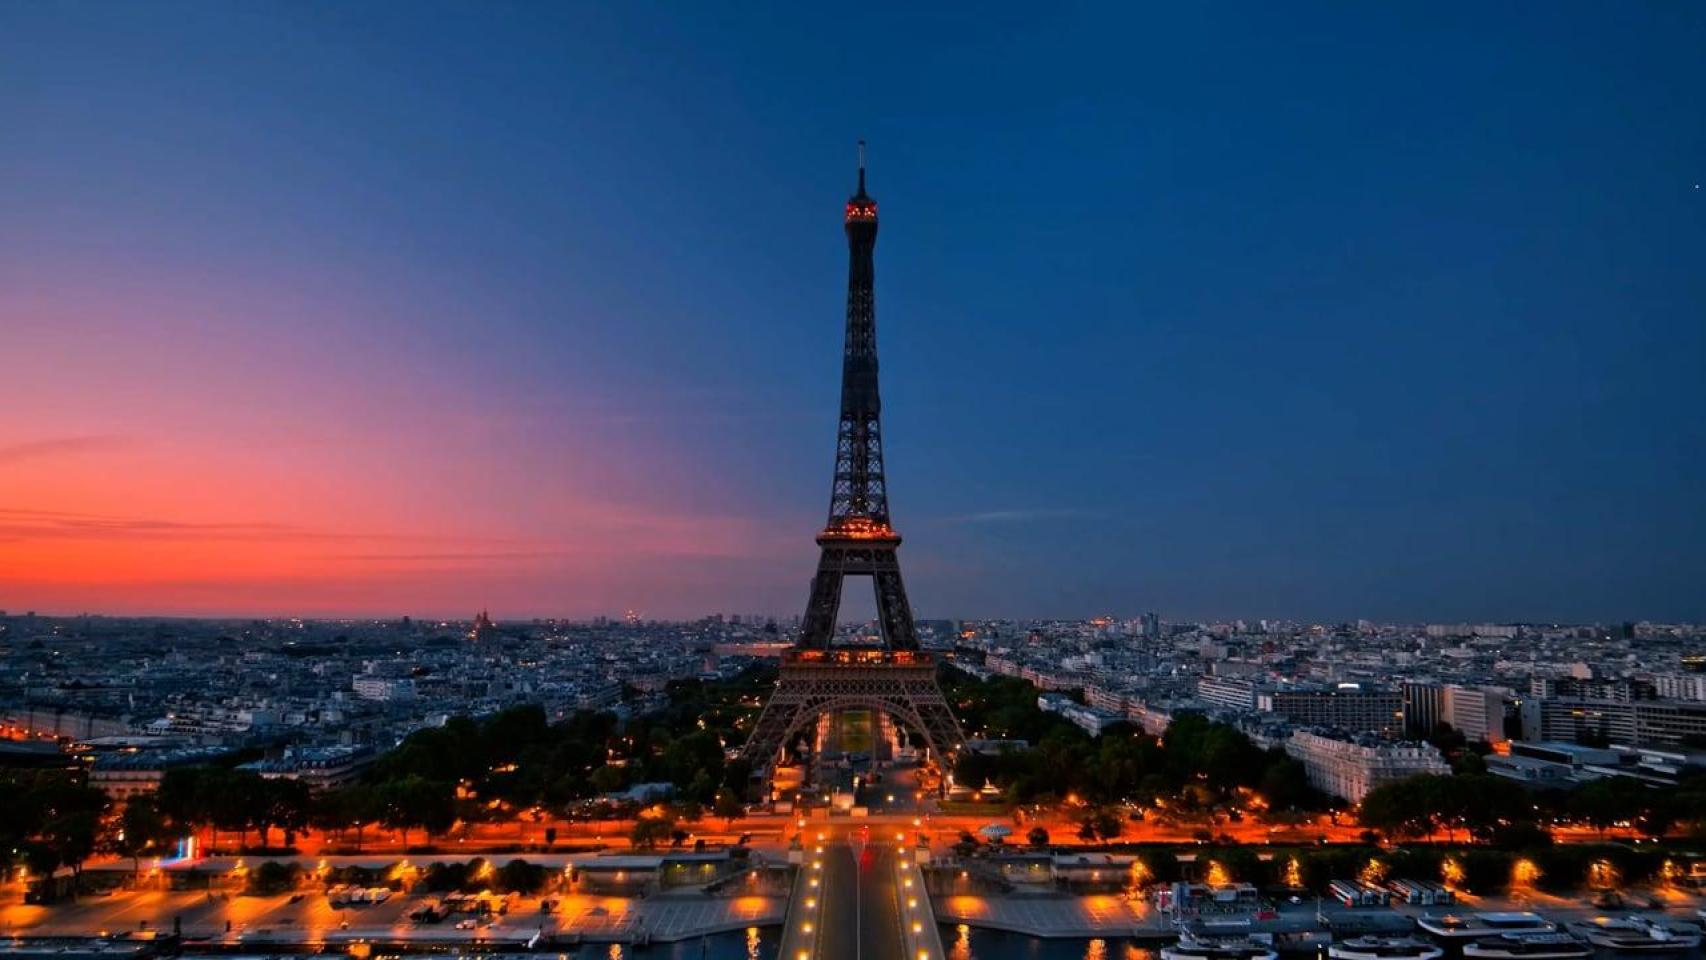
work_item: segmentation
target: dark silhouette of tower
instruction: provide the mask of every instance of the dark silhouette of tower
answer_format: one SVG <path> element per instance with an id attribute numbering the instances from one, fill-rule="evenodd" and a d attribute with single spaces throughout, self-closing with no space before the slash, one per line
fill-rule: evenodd
<path id="1" fill-rule="evenodd" d="M 861 140 L 857 192 L 846 202 L 844 226 L 849 248 L 849 271 L 839 427 L 828 521 L 816 538 L 821 554 L 795 650 L 785 657 L 778 685 L 744 750 L 747 757 L 766 768 L 806 723 L 827 711 L 863 706 L 892 714 L 924 737 L 927 746 L 939 754 L 956 749 L 964 739 L 936 683 L 933 660 L 919 651 L 916 628 L 899 569 L 897 550 L 902 540 L 891 524 L 883 464 L 874 301 L 874 250 L 878 229 L 877 205 L 865 190 L 864 144 Z M 833 644 L 844 581 L 849 576 L 870 576 L 874 587 L 881 636 L 878 646 L 837 646 Z"/>

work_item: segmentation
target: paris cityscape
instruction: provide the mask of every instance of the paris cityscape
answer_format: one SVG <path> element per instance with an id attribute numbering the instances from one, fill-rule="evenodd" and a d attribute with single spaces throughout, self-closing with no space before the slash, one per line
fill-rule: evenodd
<path id="1" fill-rule="evenodd" d="M 0 119 L 19 134 L 0 193 L 0 354 L 14 359 L 0 407 L 0 960 L 345 957 L 599 960 L 1603 960 L 1695 957 L 1706 934 L 1706 323 L 1705 15 L 1697 8 L 1493 5 L 1466 25 L 1400 8 L 1235 5 L 1192 9 L 725 11 L 584 5 L 160 3 L 0 5 Z"/>

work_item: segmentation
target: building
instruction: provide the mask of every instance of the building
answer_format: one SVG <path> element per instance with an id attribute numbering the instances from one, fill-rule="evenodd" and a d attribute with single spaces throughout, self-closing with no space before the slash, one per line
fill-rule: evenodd
<path id="1" fill-rule="evenodd" d="M 1056 693 L 1045 693 L 1038 697 L 1038 707 L 1045 712 L 1054 713 L 1061 716 L 1083 729 L 1092 736 L 1099 736 L 1105 728 L 1114 724 L 1124 722 L 1124 718 L 1119 714 L 1079 704 L 1064 695 Z"/>
<path id="2" fill-rule="evenodd" d="M 1444 688 L 1441 684 L 1405 681 L 1401 685 L 1402 708 L 1404 715 L 1404 730 L 1407 737 L 1420 740 L 1429 736 L 1445 721 Z"/>
<path id="3" fill-rule="evenodd" d="M 168 770 L 207 764 L 228 756 L 233 751 L 222 747 L 189 747 L 171 749 L 113 753 L 97 757 L 90 769 L 88 781 L 90 786 L 100 789 L 115 800 L 156 791 Z"/>
<path id="4" fill-rule="evenodd" d="M 1212 706 L 1234 711 L 1250 711 L 1256 708 L 1257 689 L 1255 683 L 1248 679 L 1210 675 L 1198 678 L 1196 689 L 1197 698 Z"/>
<path id="5" fill-rule="evenodd" d="M 1468 739 L 1490 742 L 1501 742 L 1505 740 L 1505 707 L 1508 691 L 1498 687 L 1469 687 L 1450 685 L 1444 689 L 1444 721 Z"/>
<path id="6" fill-rule="evenodd" d="M 1530 679 L 1530 694 L 1537 697 L 1554 697 L 1609 700 L 1624 702 L 1641 699 L 1655 699 L 1658 695 L 1655 684 L 1649 681 L 1633 679 L 1585 679 L 1567 676 L 1562 677 L 1536 676 Z M 1706 699 L 1689 697 L 1684 699 Z"/>
<path id="7" fill-rule="evenodd" d="M 1706 742 L 1706 703 L 1680 700 L 1643 700 L 1625 701 L 1578 698 L 1531 698 L 1522 702 L 1519 712 L 1524 740 L 1661 745 L 1681 745 Z"/>
<path id="8" fill-rule="evenodd" d="M 0 710 L 0 737 L 13 739 L 82 740 L 96 737 L 117 736 L 132 733 L 132 725 L 126 717 L 105 715 L 53 705 L 22 704 Z"/>
<path id="9" fill-rule="evenodd" d="M 1099 684 L 1089 684 L 1084 687 L 1085 698 L 1089 705 L 1098 709 L 1116 714 L 1124 714 L 1131 701 L 1130 697 L 1122 691 Z"/>
<path id="10" fill-rule="evenodd" d="M 1656 698 L 1702 702 L 1706 702 L 1706 674 L 1694 673 L 1661 673 L 1650 677 Z"/>
<path id="11" fill-rule="evenodd" d="M 1380 741 L 1373 738 L 1346 739 L 1326 732 L 1298 731 L 1285 743 L 1286 752 L 1304 765 L 1310 784 L 1323 792 L 1358 804 L 1373 788 L 1420 774 L 1449 774 L 1450 768 L 1437 748 L 1425 743 Z"/>
<path id="12" fill-rule="evenodd" d="M 312 791 L 319 791 L 334 788 L 353 782 L 378 758 L 372 747 L 341 745 L 318 747 L 286 747 L 279 757 L 267 758 L 242 765 L 239 769 L 249 770 L 269 779 L 292 779 L 304 781 Z"/>
<path id="13" fill-rule="evenodd" d="M 1389 736 L 1399 735 L 1404 727 L 1403 696 L 1398 690 L 1373 688 L 1356 683 L 1340 683 L 1333 686 L 1284 688 L 1257 692 L 1257 710 L 1281 715 L 1301 725 L 1328 727 L 1353 732 L 1377 733 Z"/>
<path id="14" fill-rule="evenodd" d="M 1426 635 L 1431 638 L 1488 638 L 1511 639 L 1518 635 L 1518 627 L 1513 625 L 1461 624 L 1428 624 L 1425 629 Z"/>
<path id="15" fill-rule="evenodd" d="M 414 680 L 410 678 L 390 678 L 367 675 L 357 675 L 352 682 L 352 690 L 360 699 L 383 702 L 413 700 L 417 694 Z"/>

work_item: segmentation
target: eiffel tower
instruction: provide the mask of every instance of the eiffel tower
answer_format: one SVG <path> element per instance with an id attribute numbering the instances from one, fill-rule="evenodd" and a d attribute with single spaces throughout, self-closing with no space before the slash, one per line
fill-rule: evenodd
<path id="1" fill-rule="evenodd" d="M 844 221 L 850 256 L 840 417 L 828 523 L 815 539 L 822 551 L 798 639 L 783 659 L 778 683 L 743 751 L 756 772 L 770 770 L 784 748 L 796 741 L 821 714 L 863 707 L 893 717 L 919 735 L 939 763 L 961 745 L 964 737 L 936 681 L 933 658 L 920 650 L 915 624 L 900 573 L 897 551 L 902 539 L 891 525 L 883 465 L 873 287 L 873 254 L 878 229 L 877 206 L 865 188 L 864 144 L 861 140 L 857 192 L 846 203 Z M 875 589 L 881 644 L 856 646 L 833 645 L 844 580 L 851 576 L 869 576 Z"/>

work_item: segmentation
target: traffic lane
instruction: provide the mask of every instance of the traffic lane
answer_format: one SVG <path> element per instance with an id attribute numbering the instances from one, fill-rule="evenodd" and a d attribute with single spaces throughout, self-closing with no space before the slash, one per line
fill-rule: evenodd
<path id="1" fill-rule="evenodd" d="M 893 847 L 874 836 L 866 843 L 867 830 L 849 830 L 845 840 L 836 838 L 829 841 L 822 856 L 826 898 L 816 956 L 822 960 L 886 960 L 903 957 L 901 902 Z"/>
<path id="2" fill-rule="evenodd" d="M 823 863 L 822 876 L 822 909 L 820 934 L 815 942 L 815 955 L 820 960 L 858 960 L 859 916 L 858 885 L 858 867 L 854 852 L 846 843 L 825 842 L 823 854 L 817 855 Z"/>
<path id="3" fill-rule="evenodd" d="M 881 842 L 873 842 L 865 846 L 858 863 L 860 940 L 862 957 L 879 958 L 904 958 L 904 944 L 902 932 L 902 907 L 896 871 L 897 865 L 892 845 Z"/>

